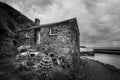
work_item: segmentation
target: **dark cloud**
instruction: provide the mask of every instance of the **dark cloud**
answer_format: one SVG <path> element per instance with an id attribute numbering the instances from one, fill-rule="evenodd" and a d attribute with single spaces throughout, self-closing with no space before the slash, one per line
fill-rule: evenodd
<path id="1" fill-rule="evenodd" d="M 83 0 L 87 9 L 91 12 L 94 12 L 94 10 L 96 6 L 95 3 L 97 2 L 94 0 L 89 0 L 91 1 L 85 0 Z"/>
<path id="2" fill-rule="evenodd" d="M 92 18 L 89 26 L 91 28 L 91 32 L 94 31 L 97 33 L 93 34 L 90 35 L 89 33 L 83 34 L 82 35 L 82 39 L 81 43 L 86 44 L 86 43 L 91 45 L 92 46 L 116 46 L 114 47 L 120 46 L 120 35 L 119 37 L 120 31 L 120 14 L 119 16 L 120 12 L 120 5 L 117 0 L 114 2 L 111 1 L 113 0 L 109 0 L 109 3 L 105 2 L 107 1 L 97 0 L 84 0 L 84 1 L 86 8 L 91 15 L 92 17 L 93 15 L 93 20 Z M 114 4 L 116 5 L 113 5 Z"/>
<path id="3" fill-rule="evenodd" d="M 41 7 L 46 7 L 44 6 L 52 5 L 52 3 L 56 0 L 0 0 L 6 3 L 12 3 L 23 2 L 21 3 L 25 6 L 28 5 L 26 6 L 35 5 Z"/>
<path id="4" fill-rule="evenodd" d="M 37 8 L 43 11 L 45 11 L 45 9 L 49 8 L 49 6 L 53 4 L 55 1 L 56 0 L 3 0 L 3 2 L 4 2 L 11 5 L 12 6 L 18 8 L 19 7 L 25 12 L 30 10 L 28 9 L 34 9 L 34 12 Z"/>

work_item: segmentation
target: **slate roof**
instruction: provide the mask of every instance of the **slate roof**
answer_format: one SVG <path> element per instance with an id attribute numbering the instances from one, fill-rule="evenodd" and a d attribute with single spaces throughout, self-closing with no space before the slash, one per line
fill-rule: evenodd
<path id="1" fill-rule="evenodd" d="M 77 23 L 77 19 L 75 18 L 71 18 L 73 19 L 70 19 L 58 22 L 48 24 L 44 24 L 36 26 L 32 26 L 32 27 L 20 30 L 16 31 L 19 32 L 26 31 L 39 28 L 42 27 L 51 26 L 52 27 L 53 26 L 62 24 L 67 23 L 72 21 L 76 21 Z"/>

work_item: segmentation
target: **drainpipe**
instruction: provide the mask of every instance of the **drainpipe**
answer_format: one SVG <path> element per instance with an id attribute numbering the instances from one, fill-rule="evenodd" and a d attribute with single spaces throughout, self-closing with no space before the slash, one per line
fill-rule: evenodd
<path id="1" fill-rule="evenodd" d="M 34 40 L 36 44 L 40 38 L 38 35 L 38 30 L 36 28 L 34 31 Z M 40 19 L 36 18 L 35 21 L 36 26 L 39 26 L 40 24 Z"/>

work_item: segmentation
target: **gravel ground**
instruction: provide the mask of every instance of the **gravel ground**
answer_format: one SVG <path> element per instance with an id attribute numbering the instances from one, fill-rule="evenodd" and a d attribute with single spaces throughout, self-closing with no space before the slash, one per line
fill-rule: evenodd
<path id="1" fill-rule="evenodd" d="M 82 80 L 120 80 L 120 73 L 117 72 L 112 70 L 103 64 L 102 64 L 99 62 L 93 60 L 87 59 L 82 59 L 87 62 L 87 71 L 86 69 L 87 73 L 86 71 L 87 74 L 85 78 Z"/>

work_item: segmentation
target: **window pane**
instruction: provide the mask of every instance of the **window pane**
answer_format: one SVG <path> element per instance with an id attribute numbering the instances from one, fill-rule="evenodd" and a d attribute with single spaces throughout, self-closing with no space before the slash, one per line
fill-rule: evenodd
<path id="1" fill-rule="evenodd" d="M 53 27 L 50 28 L 51 32 L 50 30 L 51 34 L 50 32 L 51 35 L 56 35 L 57 33 L 57 29 Z"/>

